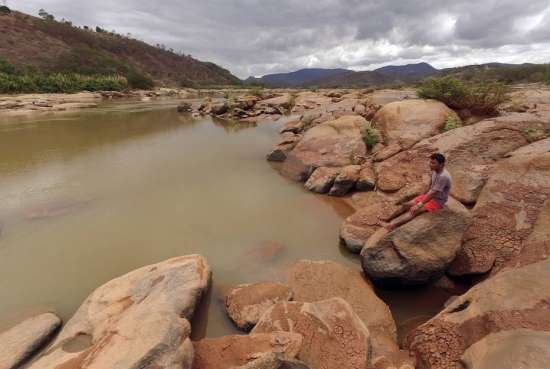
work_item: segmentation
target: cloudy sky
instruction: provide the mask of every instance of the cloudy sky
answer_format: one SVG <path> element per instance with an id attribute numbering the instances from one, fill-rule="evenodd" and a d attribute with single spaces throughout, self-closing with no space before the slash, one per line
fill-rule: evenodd
<path id="1" fill-rule="evenodd" d="M 10 7 L 35 15 L 41 7 L 58 17 L 71 20 L 78 25 L 98 26 L 124 34 L 130 33 L 135 37 L 153 44 L 160 43 L 200 59 L 216 62 L 240 77 L 290 71 L 306 67 L 334 68 L 339 67 L 357 70 L 369 70 L 384 65 L 426 61 L 438 68 L 494 61 L 516 63 L 528 62 L 545 63 L 550 62 L 550 0 L 452 0 L 179 0 L 5 0 Z"/>

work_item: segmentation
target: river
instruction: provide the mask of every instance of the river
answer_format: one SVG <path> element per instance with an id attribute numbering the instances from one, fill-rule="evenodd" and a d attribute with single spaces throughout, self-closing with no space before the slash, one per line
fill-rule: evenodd
<path id="1" fill-rule="evenodd" d="M 266 122 L 256 125 L 237 125 L 205 118 L 196 120 L 176 112 L 177 101 L 168 99 L 145 102 L 122 101 L 102 104 L 99 109 L 69 113 L 0 119 L 0 330 L 23 318 L 50 309 L 67 321 L 90 292 L 108 280 L 142 266 L 180 255 L 198 253 L 206 257 L 213 271 L 213 287 L 202 304 L 193 325 L 193 337 L 216 336 L 237 332 L 225 315 L 221 296 L 228 285 L 274 279 L 285 264 L 300 258 L 334 260 L 359 268 L 358 259 L 338 246 L 338 229 L 347 210 L 337 202 L 306 192 L 301 185 L 285 179 L 265 159 L 265 155 L 277 140 L 281 123 Z M 419 315 L 431 316 L 438 310 L 446 296 L 426 296 L 384 291 L 382 295 L 401 322 Z"/>

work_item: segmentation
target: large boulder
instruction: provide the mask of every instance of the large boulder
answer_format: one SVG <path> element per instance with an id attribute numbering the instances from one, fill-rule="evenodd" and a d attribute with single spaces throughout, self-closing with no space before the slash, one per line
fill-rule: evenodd
<path id="1" fill-rule="evenodd" d="M 290 170 L 283 170 L 284 173 L 293 173 L 292 178 L 306 180 L 316 167 L 340 167 L 355 164 L 354 159 L 358 157 L 364 157 L 367 149 L 362 136 L 362 131 L 367 124 L 366 120 L 359 116 L 346 116 L 338 119 L 320 124 L 306 131 L 303 137 L 289 154 L 283 167 L 287 166 Z"/>
<path id="2" fill-rule="evenodd" d="M 195 356 L 192 369 L 227 369 L 238 366 L 243 366 L 267 353 L 276 353 L 281 354 L 284 358 L 291 359 L 295 358 L 301 349 L 302 345 L 302 337 L 299 333 L 283 332 L 275 332 L 271 333 L 267 333 L 244 335 L 235 335 L 201 340 L 193 343 L 195 352 Z"/>
<path id="3" fill-rule="evenodd" d="M 111 281 L 95 290 L 84 302 L 72 318 L 67 323 L 46 353 L 29 367 L 33 369 L 85 367 L 91 369 L 115 368 L 120 369 L 149 368 L 190 369 L 193 358 L 193 348 L 189 337 L 191 329 L 189 321 L 197 303 L 208 286 L 210 278 L 210 270 L 205 259 L 198 254 L 170 259 L 160 263 L 143 267 Z"/>
<path id="4" fill-rule="evenodd" d="M 550 258 L 544 261 L 513 269 L 506 269 L 473 287 L 468 292 L 452 301 L 446 308 L 433 318 L 410 333 L 407 339 L 411 350 L 416 356 L 419 368 L 432 369 L 464 369 L 460 362 L 466 350 L 490 334 L 522 328 L 550 332 L 550 290 L 547 285 L 550 275 Z M 482 366 L 479 368 L 502 368 L 495 363 L 495 366 Z M 520 345 L 509 349 L 521 350 Z M 532 351 L 533 356 L 539 354 Z M 535 340 L 533 335 L 529 340 Z"/>
<path id="5" fill-rule="evenodd" d="M 275 305 L 265 313 L 251 333 L 296 332 L 303 336 L 303 344 L 297 356 L 298 359 L 304 361 L 310 369 L 361 369 L 366 368 L 369 361 L 370 345 L 369 331 L 347 302 L 340 298 L 331 299 L 312 303 L 300 302 L 282 302 Z"/>
<path id="6" fill-rule="evenodd" d="M 263 282 L 252 284 L 240 285 L 230 289 L 226 295 L 225 300 L 226 311 L 233 322 L 241 329 L 248 330 L 252 328 L 258 321 L 263 313 L 276 303 L 280 301 L 289 301 L 292 297 L 292 292 L 289 286 L 280 283 L 268 282 Z"/>
<path id="7" fill-rule="evenodd" d="M 470 216 L 469 211 L 459 202 L 450 198 L 444 208 L 434 213 L 425 213 L 389 233 L 383 228 L 368 239 L 361 252 L 362 265 L 365 272 L 371 279 L 382 282 L 408 285 L 425 283 L 441 276 L 453 260 L 461 246 L 462 236 L 469 224 Z"/>
<path id="8" fill-rule="evenodd" d="M 461 361 L 466 369 L 484 369 L 488 368 L 509 369 L 516 369 L 520 368 L 529 369 L 542 369 L 547 368 L 550 361 L 550 332 L 543 332 L 527 329 L 516 329 L 509 331 L 503 331 L 488 335 L 468 348 L 462 357 Z"/>
<path id="9" fill-rule="evenodd" d="M 61 325 L 61 319 L 52 313 L 46 313 L 27 319 L 6 331 L 0 334 L 0 368 L 5 369 L 18 369 L 49 343 L 53 338 Z"/>
<path id="10" fill-rule="evenodd" d="M 398 143 L 403 147 L 407 148 L 413 145 L 417 142 L 425 138 L 439 134 L 444 126 L 446 121 L 449 117 L 459 120 L 455 112 L 439 101 L 431 100 L 410 99 L 391 103 L 384 106 L 375 114 L 373 119 L 384 136 L 384 140 L 387 144 Z"/>
<path id="11" fill-rule="evenodd" d="M 294 300 L 304 302 L 315 302 L 337 297 L 344 299 L 363 322 L 370 332 L 372 348 L 372 362 L 379 360 L 383 357 L 397 367 L 403 362 L 399 349 L 396 343 L 396 326 L 388 306 L 376 295 L 371 284 L 360 271 L 353 269 L 332 261 L 317 261 L 301 260 L 291 265 L 287 272 L 288 282 L 294 292 Z"/>
<path id="12" fill-rule="evenodd" d="M 550 214 L 550 153 L 544 151 L 540 154 L 532 150 L 525 150 L 526 154 L 512 155 L 512 157 L 499 163 L 489 181 L 483 190 L 473 211 L 472 223 L 465 233 L 463 247 L 453 264 L 450 272 L 455 275 L 474 274 L 487 272 L 493 268 L 497 270 L 504 264 L 520 254 L 532 233 L 539 217 L 548 218 Z M 548 223 L 536 229 L 538 235 L 547 238 Z M 532 236 L 537 238 L 537 233 Z"/>
<path id="13" fill-rule="evenodd" d="M 550 134 L 550 120 L 545 120 L 533 114 L 513 114 L 506 116 L 486 120 L 473 125 L 458 128 L 436 136 L 422 140 L 409 150 L 403 151 L 376 165 L 375 168 L 378 176 L 377 183 L 378 188 L 383 191 L 396 191 L 411 184 L 421 182 L 427 183 L 429 179 L 428 160 L 429 155 L 436 152 L 440 152 L 447 156 L 447 168 L 453 178 L 452 195 L 461 202 L 469 204 L 474 204 L 495 164 L 510 152 L 528 144 L 533 132 L 539 132 L 541 136 Z"/>

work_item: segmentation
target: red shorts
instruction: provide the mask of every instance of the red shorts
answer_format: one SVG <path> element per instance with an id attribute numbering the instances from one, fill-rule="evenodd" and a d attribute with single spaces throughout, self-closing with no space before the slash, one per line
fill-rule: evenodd
<path id="1" fill-rule="evenodd" d="M 441 207 L 435 200 L 431 199 L 430 201 L 425 204 L 424 203 L 423 209 L 424 209 L 428 212 L 433 212 L 438 210 L 442 208 Z M 418 204 L 423 201 L 426 197 L 426 196 L 427 195 L 424 194 L 417 196 L 414 200 L 415 203 Z"/>

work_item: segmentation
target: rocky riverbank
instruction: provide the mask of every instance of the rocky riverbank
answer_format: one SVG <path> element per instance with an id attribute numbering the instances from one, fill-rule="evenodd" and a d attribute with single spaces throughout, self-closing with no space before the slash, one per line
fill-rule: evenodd
<path id="1" fill-rule="evenodd" d="M 298 260 L 270 281 L 246 281 L 227 290 L 223 300 L 228 316 L 243 334 L 190 341 L 191 316 L 209 287 L 212 273 L 206 260 L 200 255 L 183 256 L 141 268 L 111 281 L 94 291 L 64 326 L 52 312 L 34 317 L 0 334 L 0 368 L 16 368 L 26 364 L 33 369 L 87 368 L 300 369 L 426 369 L 545 368 L 550 356 L 550 302 L 548 285 L 550 240 L 550 90 L 523 89 L 515 91 L 496 117 L 473 117 L 465 112 L 455 112 L 440 102 L 417 99 L 413 91 L 273 91 L 261 98 L 244 93 L 234 98 L 208 98 L 199 105 L 181 105 L 180 111 L 251 122 L 269 116 L 274 120 L 288 113 L 296 117 L 281 128 L 281 140 L 267 156 L 282 174 L 303 183 L 306 190 L 340 198 L 356 209 L 341 226 L 340 237 L 344 245 L 361 259 L 362 270 L 327 261 Z M 424 284 L 447 286 L 466 280 L 474 281 L 467 293 L 451 298 L 434 318 L 411 328 L 399 338 L 391 309 L 375 294 L 374 284 L 406 286 Z M 445 153 L 454 183 L 450 200 L 443 211 L 423 215 L 390 233 L 379 227 L 379 219 L 389 219 L 399 210 L 399 204 L 422 191 L 428 180 L 426 158 L 433 152 Z M 246 116 L 233 108 L 217 109 L 238 101 Z"/>
<path id="2" fill-rule="evenodd" d="M 101 101 L 117 99 L 136 99 L 144 101 L 156 98 L 165 97 L 180 98 L 184 99 L 203 96 L 223 97 L 228 92 L 217 90 L 177 89 L 167 88 L 161 88 L 154 90 L 132 90 L 124 92 L 114 91 L 88 92 L 82 92 L 71 94 L 52 93 L 5 95 L 0 95 L 0 116 L 12 116 L 34 114 L 48 112 L 74 111 L 76 110 L 97 108 Z M 242 94 L 248 90 L 233 90 Z"/>
<path id="3" fill-rule="evenodd" d="M 545 281 L 545 266 L 550 249 L 548 225 L 550 194 L 550 89 L 518 88 L 511 93 L 510 100 L 500 107 L 498 117 L 474 117 L 468 112 L 451 110 L 441 102 L 417 99 L 408 95 L 374 104 L 376 93 L 361 95 L 359 102 L 347 95 L 342 95 L 353 108 L 336 112 L 328 105 L 311 115 L 306 111 L 300 119 L 286 124 L 281 131 L 281 140 L 267 156 L 268 160 L 281 161 L 281 173 L 304 184 L 306 190 L 341 197 L 357 210 L 342 225 L 340 235 L 343 244 L 352 252 L 360 253 L 364 274 L 376 283 L 384 285 L 435 284 L 441 278 L 450 284 L 454 278 L 471 278 L 482 281 L 464 295 L 449 303 L 439 315 L 409 333 L 406 347 L 415 359 L 417 368 L 443 369 L 482 368 L 542 368 L 549 355 L 548 348 L 542 349 L 550 331 L 548 324 L 548 299 L 540 281 Z M 397 215 L 401 204 L 424 190 L 428 181 L 427 157 L 434 152 L 442 152 L 448 159 L 447 168 L 454 179 L 450 200 L 445 209 L 434 214 L 425 214 L 389 233 L 380 226 L 380 220 L 387 220 Z"/>

